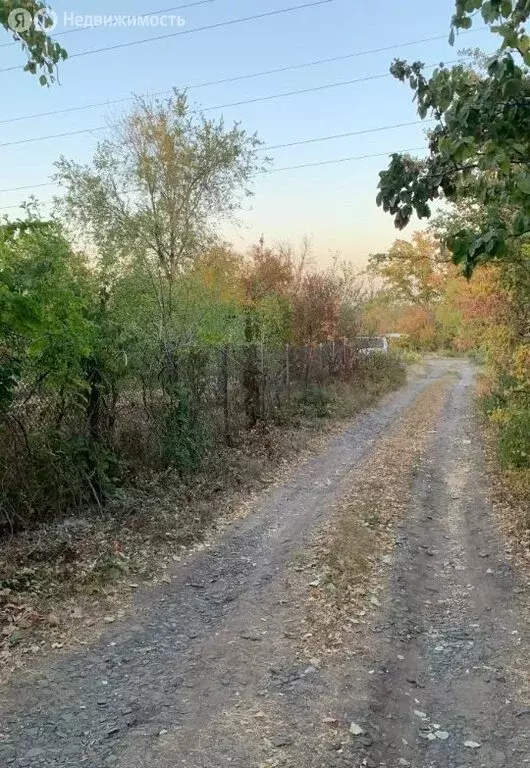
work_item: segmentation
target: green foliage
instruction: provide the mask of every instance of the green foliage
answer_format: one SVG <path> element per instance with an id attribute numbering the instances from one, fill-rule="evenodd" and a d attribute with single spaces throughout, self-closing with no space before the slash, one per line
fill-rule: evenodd
<path id="1" fill-rule="evenodd" d="M 421 363 L 423 359 L 421 354 L 416 351 L 407 349 L 400 350 L 399 354 L 403 362 L 408 365 L 413 365 Z"/>
<path id="2" fill-rule="evenodd" d="M 299 405 L 302 412 L 307 416 L 319 418 L 324 418 L 329 416 L 333 402 L 333 398 L 330 392 L 320 387 L 312 386 L 303 393 L 299 399 Z"/>
<path id="3" fill-rule="evenodd" d="M 58 429 L 48 428 L 41 431 L 34 431 L 30 438 L 31 461 L 33 502 L 41 513 L 65 514 L 70 510 L 95 503 L 100 504 L 111 495 L 117 481 L 117 458 L 103 443 L 91 441 L 88 436 L 77 433 L 69 435 Z"/>
<path id="4" fill-rule="evenodd" d="M 32 514 L 34 508 L 57 511 L 89 500 L 102 502 L 112 487 L 116 473 L 115 460 L 107 426 L 107 406 L 123 366 L 119 330 L 107 313 L 105 291 L 100 291 L 84 257 L 72 251 L 59 225 L 53 221 L 29 220 L 0 226 L 0 329 L 2 340 L 0 351 L 0 428 L 3 444 L 0 459 L 4 481 L 10 477 L 3 490 L 3 504 L 21 514 Z M 14 499 L 19 472 L 27 476 L 23 498 Z M 18 455 L 20 439 L 24 448 L 24 460 Z"/>
<path id="5" fill-rule="evenodd" d="M 37 76 L 41 85 L 49 85 L 55 81 L 56 77 L 57 64 L 68 57 L 67 51 L 50 37 L 47 32 L 53 25 L 53 20 L 49 6 L 41 0 L 0 0 L 0 23 L 8 33 L 12 35 L 15 41 L 20 43 L 27 58 L 27 62 L 23 70 Z M 32 20 L 28 27 L 27 20 Z M 25 18 L 20 17 L 22 11 Z M 37 16 L 37 24 L 33 21 Z M 13 11 L 15 16 L 9 16 Z"/>
<path id="6" fill-rule="evenodd" d="M 486 22 L 491 25 L 500 22 L 491 29 L 502 37 L 501 50 L 488 61 L 485 71 L 461 64 L 448 68 L 442 65 L 427 79 L 423 72 L 423 64 L 396 60 L 390 70 L 397 79 L 408 83 L 414 93 L 420 117 L 432 116 L 438 123 L 429 135 L 429 153 L 426 159 L 417 159 L 407 155 L 393 154 L 388 170 L 380 172 L 378 204 L 393 215 L 397 228 L 405 227 L 415 212 L 420 219 L 431 216 L 431 201 L 442 198 L 457 204 L 471 200 L 480 207 L 481 215 L 476 228 L 464 228 L 450 233 L 447 242 L 455 263 L 460 264 L 466 276 L 470 276 L 476 266 L 487 261 L 511 258 L 511 241 L 530 236 L 530 76 L 528 67 L 530 59 L 530 39 L 523 31 L 523 24 L 530 14 L 529 2 L 486 2 L 458 0 L 454 23 L 456 27 L 469 28 L 474 11 L 480 9 Z"/>
<path id="7" fill-rule="evenodd" d="M 262 166 L 256 154 L 261 142 L 236 125 L 226 128 L 223 119 L 208 120 L 190 108 L 186 96 L 175 91 L 174 97 L 164 101 L 150 101 L 138 98 L 133 109 L 114 130 L 114 138 L 98 144 L 92 164 L 84 167 L 63 157 L 58 161 L 56 178 L 67 190 L 64 206 L 65 217 L 91 239 L 109 275 L 114 277 L 124 263 L 134 259 L 142 265 L 168 314 L 172 308 L 171 288 L 176 279 L 208 249 L 217 243 L 216 228 L 222 218 L 231 217 L 237 210 L 243 198 L 250 194 L 247 187 L 254 174 Z"/>
<path id="8" fill-rule="evenodd" d="M 530 67 L 530 38 L 526 32 L 524 26 L 530 14 L 530 3 L 526 0 L 456 0 L 456 8 L 452 21 L 453 29 L 468 29 L 472 27 L 475 18 L 479 11 L 485 24 L 494 25 L 491 29 L 502 37 L 502 49 L 512 48 L 518 50 L 523 56 L 526 65 Z"/>
<path id="9" fill-rule="evenodd" d="M 447 255 L 439 242 L 430 235 L 420 232 L 415 232 L 411 242 L 397 239 L 387 252 L 370 255 L 368 273 L 383 280 L 394 301 L 423 306 L 437 301 L 442 297 L 447 269 Z"/>
<path id="10" fill-rule="evenodd" d="M 383 389 L 388 389 L 395 388 L 402 385 L 406 380 L 406 368 L 399 354 L 393 352 L 387 353 L 379 352 L 375 352 L 362 359 L 360 367 L 360 375 L 366 380 L 376 386 L 383 384 Z"/>
<path id="11" fill-rule="evenodd" d="M 46 387 L 61 387 L 67 389 L 83 389 L 83 373 L 82 360 L 89 352 L 95 337 L 95 329 L 87 315 L 90 298 L 90 282 L 82 262 L 71 250 L 60 229 L 55 223 L 34 221 L 20 226 L 0 226 L 0 332 L 3 340 L 0 363 L 0 408 L 5 408 L 11 400 L 15 386 L 23 377 L 27 383 L 37 380 Z"/>
<path id="12" fill-rule="evenodd" d="M 507 394 L 510 390 L 514 378 L 503 375 L 496 382 L 496 386 L 481 397 L 480 404 L 484 413 L 490 416 L 501 411 L 506 409 L 508 405 L 508 401 Z"/>
<path id="13" fill-rule="evenodd" d="M 184 474 L 196 470 L 200 465 L 212 441 L 207 425 L 201 413 L 192 403 L 193 395 L 186 388 L 180 387 L 170 402 L 159 409 L 154 419 L 156 434 L 155 439 L 159 441 L 158 449 L 162 466 L 173 467 Z"/>
<path id="14" fill-rule="evenodd" d="M 530 409 L 509 410 L 504 423 L 501 429 L 499 441 L 499 454 L 502 465 L 506 468 L 513 469 L 517 469 L 530 468 Z"/>

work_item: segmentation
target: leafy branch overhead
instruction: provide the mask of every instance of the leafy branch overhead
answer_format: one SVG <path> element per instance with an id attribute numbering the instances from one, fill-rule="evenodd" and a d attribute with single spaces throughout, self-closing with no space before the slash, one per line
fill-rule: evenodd
<path id="1" fill-rule="evenodd" d="M 422 62 L 393 61 L 391 72 L 400 81 L 408 83 L 413 92 L 420 118 L 433 117 L 438 123 L 429 134 L 428 155 L 425 160 L 395 153 L 387 170 L 381 172 L 377 203 L 393 216 L 397 228 L 403 229 L 415 214 L 420 218 L 430 217 L 432 201 L 442 198 L 454 204 L 474 200 L 483 210 L 480 227 L 453 232 L 447 243 L 455 262 L 461 264 L 466 275 L 470 276 L 478 263 L 506 257 L 511 242 L 530 236 L 530 39 L 523 26 L 530 14 L 530 0 L 504 1 L 457 0 L 453 23 L 452 40 L 455 29 L 471 27 L 477 10 L 494 33 L 501 35 L 502 43 L 497 53 L 482 66 L 459 64 L 450 68 L 440 65 L 429 79 L 425 77 Z"/>
<path id="2" fill-rule="evenodd" d="M 50 7 L 42 0 L 0 0 L 0 23 L 8 33 L 12 35 L 15 41 L 19 43 L 27 57 L 27 62 L 23 70 L 39 77 L 40 85 L 49 85 L 55 81 L 58 63 L 68 57 L 67 51 L 50 37 L 49 32 L 55 23 Z M 25 17 L 20 17 L 21 12 Z"/>

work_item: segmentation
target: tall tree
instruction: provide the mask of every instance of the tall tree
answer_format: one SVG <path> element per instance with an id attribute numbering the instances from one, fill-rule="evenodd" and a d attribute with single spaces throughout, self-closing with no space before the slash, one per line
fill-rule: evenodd
<path id="1" fill-rule="evenodd" d="M 394 154 L 388 169 L 380 173 L 378 204 L 393 215 L 396 226 L 401 229 L 407 225 L 415 212 L 419 218 L 430 217 L 432 201 L 441 198 L 454 203 L 473 200 L 481 207 L 482 217 L 476 229 L 462 229 L 451 233 L 448 242 L 454 261 L 462 266 L 465 275 L 470 276 L 476 266 L 487 261 L 511 258 L 511 243 L 516 239 L 527 241 L 530 235 L 530 39 L 523 27 L 530 14 L 530 0 L 457 0 L 451 37 L 453 43 L 455 29 L 471 27 L 478 11 L 493 32 L 501 37 L 500 49 L 488 61 L 485 68 L 460 64 L 450 68 L 442 66 L 435 70 L 431 78 L 425 76 L 422 63 L 396 60 L 391 67 L 392 74 L 398 79 L 409 84 L 414 93 L 420 118 L 432 117 L 438 122 L 429 135 L 428 157 L 419 160 L 408 155 Z"/>
<path id="2" fill-rule="evenodd" d="M 206 251 L 218 241 L 218 228 L 221 221 L 234 215 L 244 197 L 250 194 L 248 186 L 255 171 L 261 166 L 257 153 L 260 143 L 255 135 L 248 135 L 238 124 L 226 129 L 223 120 L 209 120 L 190 108 L 185 95 L 175 92 L 173 97 L 164 101 L 137 100 L 131 113 L 122 120 L 111 138 L 98 144 L 92 164 L 84 167 L 63 157 L 58 161 L 56 179 L 67 188 L 62 209 L 72 227 L 93 243 L 110 278 L 132 263 L 142 270 L 156 294 L 160 312 L 160 327 L 163 334 L 172 317 L 175 282 Z"/>

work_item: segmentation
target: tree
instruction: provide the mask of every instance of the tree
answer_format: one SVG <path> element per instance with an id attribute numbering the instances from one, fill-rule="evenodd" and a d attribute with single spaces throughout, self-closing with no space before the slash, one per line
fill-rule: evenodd
<path id="1" fill-rule="evenodd" d="M 439 330 L 435 314 L 432 309 L 427 306 L 407 306 L 404 310 L 395 326 L 396 331 L 407 335 L 407 346 L 419 350 L 430 350 L 435 349 L 438 345 L 438 334 Z"/>
<path id="2" fill-rule="evenodd" d="M 242 279 L 245 317 L 245 338 L 247 342 L 256 342 L 287 341 L 290 335 L 291 315 L 291 303 L 295 285 L 296 268 L 292 252 L 288 248 L 266 246 L 262 237 L 258 244 L 251 247 L 243 269 Z"/>
<path id="3" fill-rule="evenodd" d="M 407 226 L 414 212 L 421 218 L 430 217 L 432 201 L 441 198 L 456 204 L 472 200 L 481 208 L 481 220 L 475 229 L 462 229 L 451 233 L 447 241 L 454 261 L 462 266 L 464 274 L 469 277 L 478 264 L 497 259 L 509 259 L 512 253 L 511 243 L 515 240 L 527 241 L 530 235 L 530 41 L 523 27 L 530 14 L 530 0 L 457 0 L 451 37 L 454 43 L 454 29 L 471 27 L 476 12 L 480 11 L 484 20 L 502 39 L 500 49 L 487 63 L 486 68 L 459 64 L 451 68 L 440 66 L 429 80 L 424 76 L 422 63 L 396 60 L 391 67 L 392 74 L 398 79 L 409 84 L 414 93 L 420 118 L 433 117 L 438 123 L 430 133 L 427 159 L 418 159 L 407 155 L 393 154 L 387 171 L 381 171 L 377 203 L 394 216 L 395 225 L 400 229 Z"/>
<path id="4" fill-rule="evenodd" d="M 174 308 L 175 281 L 189 270 L 201 255 L 217 243 L 219 222 L 235 214 L 243 197 L 249 195 L 248 185 L 255 171 L 261 166 L 257 153 L 260 143 L 255 135 L 249 135 L 236 124 L 228 130 L 222 120 L 208 120 L 190 108 L 185 95 L 175 92 L 173 97 L 164 101 L 137 99 L 133 109 L 114 130 L 114 136 L 98 145 L 92 165 L 83 167 L 63 157 L 58 161 L 56 178 L 67 189 L 61 210 L 72 228 L 90 241 L 96 250 L 107 280 L 112 281 L 132 264 L 156 297 L 159 319 L 159 338 L 167 341 Z"/>
<path id="5" fill-rule="evenodd" d="M 54 24 L 54 18 L 48 5 L 42 0 L 0 0 L 0 23 L 13 37 L 15 41 L 20 43 L 27 57 L 27 62 L 23 69 L 39 77 L 40 85 L 48 85 L 54 82 L 56 78 L 57 64 L 68 57 L 67 51 L 50 37 L 47 32 Z"/>
<path id="6" fill-rule="evenodd" d="M 508 244 L 510 256 L 498 264 L 486 264 L 475 271 L 474 282 L 478 283 L 477 287 L 462 285 L 463 281 L 454 278 L 447 283 L 444 300 L 447 307 L 456 307 L 460 315 L 460 329 L 456 340 L 459 348 L 487 348 L 488 344 L 479 343 L 477 329 L 486 328 L 490 337 L 500 339 L 496 345 L 492 343 L 490 356 L 496 356 L 499 361 L 511 352 L 513 343 L 528 345 L 530 326 L 530 244 L 525 244 L 522 239 L 514 239 Z M 431 229 L 435 236 L 442 240 L 448 240 L 459 231 L 479 232 L 484 220 L 484 212 L 475 201 L 469 200 L 437 215 L 433 220 Z M 504 215 L 501 208 L 500 215 Z"/>
<path id="7" fill-rule="evenodd" d="M 297 344 L 303 345 L 319 343 L 336 337 L 341 314 L 342 293 L 340 280 L 332 270 L 318 272 L 313 270 L 303 276 L 299 289 L 294 298 L 293 329 L 294 339 Z"/>
<path id="8" fill-rule="evenodd" d="M 528 0 L 456 0 L 455 7 L 455 13 L 452 20 L 453 29 L 470 29 L 474 18 L 479 11 L 485 23 L 489 25 L 496 24 L 491 30 L 503 37 L 502 50 L 512 48 L 518 50 L 523 57 L 526 65 L 530 66 L 530 39 L 526 33 L 524 25 L 530 14 L 530 4 Z M 449 40 L 454 44 L 454 33 Z"/>
<path id="9" fill-rule="evenodd" d="M 440 298 L 448 271 L 448 258 L 444 249 L 435 238 L 425 232 L 415 232 L 411 242 L 400 239 L 395 241 L 388 252 L 370 255 L 368 270 L 370 274 L 383 280 L 385 286 L 395 301 L 424 306 Z"/>
<path id="10" fill-rule="evenodd" d="M 0 335 L 2 339 L 0 350 L 0 411 L 9 405 L 15 387 L 22 379 L 30 390 L 36 384 L 45 388 L 80 390 L 81 384 L 83 360 L 88 356 L 96 335 L 89 317 L 90 297 L 88 274 L 80 257 L 72 251 L 57 224 L 52 221 L 27 220 L 0 225 Z"/>

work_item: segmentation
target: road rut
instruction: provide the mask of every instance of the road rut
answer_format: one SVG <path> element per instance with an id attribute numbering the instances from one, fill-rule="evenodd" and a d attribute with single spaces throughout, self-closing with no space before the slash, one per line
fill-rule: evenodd
<path id="1" fill-rule="evenodd" d="M 297 468 L 289 479 L 263 496 L 243 521 L 234 524 L 219 540 L 175 568 L 171 584 L 142 593 L 124 620 L 110 626 L 99 640 L 81 651 L 65 654 L 18 677 L 7 687 L 0 708 L 0 765 L 144 768 L 241 766 L 394 766 L 410 764 L 414 768 L 445 768 L 523 766 L 528 758 L 528 716 L 517 696 L 511 670 L 520 666 L 529 646 L 523 630 L 522 585 L 503 559 L 502 541 L 493 526 L 484 489 L 486 479 L 470 411 L 472 372 L 468 363 L 436 360 L 401 390 L 358 418 L 320 454 Z M 293 638 L 299 628 L 301 606 L 294 602 L 288 566 L 294 556 L 308 546 L 311 534 L 326 517 L 384 433 L 429 385 L 455 368 L 459 370 L 422 467 L 417 468 L 412 505 L 408 517 L 397 530 L 397 556 L 382 605 L 374 617 L 368 644 L 355 660 L 335 660 L 331 668 L 301 658 Z M 323 724 L 315 721 L 316 701 L 326 702 L 346 728 L 353 720 L 365 731 L 362 743 L 353 735 L 311 749 L 298 744 L 298 733 L 320 733 Z M 264 740 L 256 725 L 271 706 L 279 716 Z M 445 740 L 425 736 L 437 729 L 449 733 Z M 481 744 L 475 749 L 463 745 L 467 739 Z"/>

